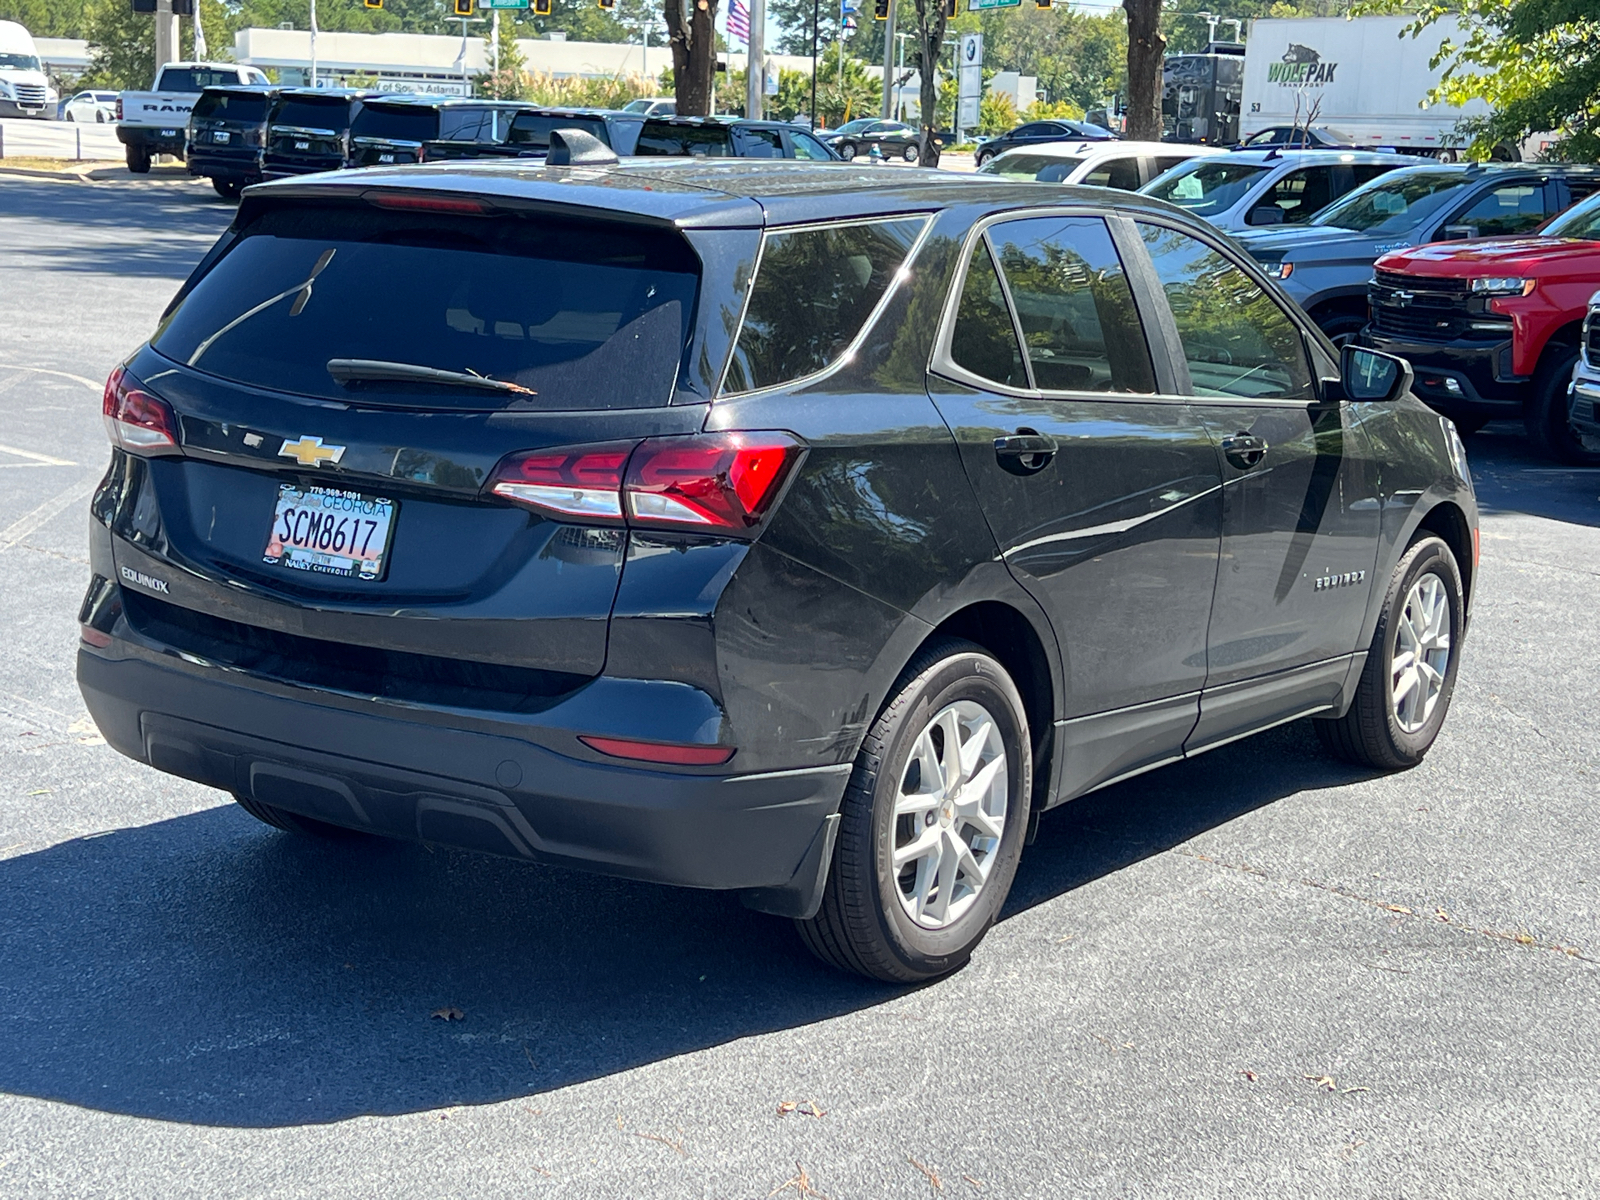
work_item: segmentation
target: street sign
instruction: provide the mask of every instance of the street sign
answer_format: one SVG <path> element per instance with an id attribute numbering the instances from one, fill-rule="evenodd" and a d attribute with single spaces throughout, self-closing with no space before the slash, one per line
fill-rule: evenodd
<path id="1" fill-rule="evenodd" d="M 999 8 L 1020 6 L 1022 0 L 969 0 L 969 10 L 985 10 Z"/>
<path id="2" fill-rule="evenodd" d="M 530 0 L 480 0 L 484 7 L 490 9 L 526 9 L 530 7 Z"/>
<path id="3" fill-rule="evenodd" d="M 983 52 L 981 33 L 968 33 L 960 35 L 957 45 L 957 102 L 956 127 L 958 135 L 977 126 L 981 101 Z"/>

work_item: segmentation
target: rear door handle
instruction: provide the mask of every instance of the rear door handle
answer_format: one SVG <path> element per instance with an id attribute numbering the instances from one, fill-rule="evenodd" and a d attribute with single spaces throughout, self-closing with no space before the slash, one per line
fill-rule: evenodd
<path id="1" fill-rule="evenodd" d="M 1249 433 L 1241 432 L 1236 434 L 1226 436 L 1221 439 L 1221 447 L 1225 456 L 1231 464 L 1240 469 L 1248 469 L 1260 464 L 1270 446 L 1265 439 Z"/>
<path id="2" fill-rule="evenodd" d="M 995 453 L 1001 467 L 1012 474 L 1029 475 L 1044 469 L 1057 452 L 1058 444 L 1052 437 L 1040 434 L 1032 429 L 1024 427 L 1018 429 L 1015 434 L 998 436 L 993 441 Z"/>

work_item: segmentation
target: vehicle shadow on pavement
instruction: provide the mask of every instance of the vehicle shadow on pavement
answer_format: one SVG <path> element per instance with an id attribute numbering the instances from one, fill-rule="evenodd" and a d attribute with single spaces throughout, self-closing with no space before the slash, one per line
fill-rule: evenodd
<path id="1" fill-rule="evenodd" d="M 241 1127 L 289 1126 L 524 1097 L 762 1032 L 805 1025 L 883 1002 L 904 992 L 827 970 L 808 955 L 787 923 L 743 910 L 731 896 L 665 888 L 404 843 L 359 838 L 326 842 L 277 833 L 230 805 L 80 840 L 0 861 L 1 1091 L 159 1120 Z M 1039 841 L 1025 853 L 1008 912 L 1032 907 L 1293 792 L 1335 786 L 1360 777 L 1322 754 L 1303 723 L 1082 799 L 1046 817 Z"/>
<path id="2" fill-rule="evenodd" d="M 1567 467 L 1540 456 L 1527 439 L 1520 422 L 1496 422 L 1464 440 L 1481 514 L 1519 513 L 1600 528 L 1600 469 Z"/>

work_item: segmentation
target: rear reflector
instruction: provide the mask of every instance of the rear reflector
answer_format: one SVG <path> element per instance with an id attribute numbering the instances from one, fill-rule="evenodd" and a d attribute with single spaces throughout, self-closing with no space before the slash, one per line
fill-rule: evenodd
<path id="1" fill-rule="evenodd" d="M 489 205 L 476 199 L 429 193 L 413 193 L 373 191 L 366 193 L 365 198 L 377 207 L 393 210 L 418 211 L 457 214 L 486 214 L 489 210 Z"/>
<path id="2" fill-rule="evenodd" d="M 80 624 L 80 637 L 86 644 L 98 648 L 104 648 L 110 645 L 112 640 L 111 636 L 87 624 Z"/>
<path id="3" fill-rule="evenodd" d="M 772 508 L 804 447 L 787 432 L 728 432 L 523 452 L 508 456 L 495 468 L 488 490 L 503 498 L 565 516 L 640 527 L 671 528 L 750 536 Z"/>
<path id="4" fill-rule="evenodd" d="M 136 379 L 119 366 L 108 379 L 103 394 L 103 417 L 109 438 L 113 444 L 133 453 L 148 455 L 180 452 L 176 414 L 165 401 L 143 390 Z"/>
<path id="5" fill-rule="evenodd" d="M 591 748 L 611 756 L 633 760 L 678 765 L 716 765 L 725 763 L 733 757 L 735 749 L 731 747 L 659 743 L 585 735 L 580 735 L 579 740 Z"/>

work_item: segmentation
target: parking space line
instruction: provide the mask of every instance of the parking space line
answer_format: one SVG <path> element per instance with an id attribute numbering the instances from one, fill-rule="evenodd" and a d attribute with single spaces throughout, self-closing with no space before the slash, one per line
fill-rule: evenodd
<path id="1" fill-rule="evenodd" d="M 18 365 L 19 364 L 0 363 L 0 369 L 4 369 L 33 372 L 56 376 L 72 380 L 82 384 L 97 393 L 103 392 L 104 384 L 73 373 L 50 369 Z"/>
<path id="2" fill-rule="evenodd" d="M 7 454 L 31 460 L 24 464 L 0 464 L 0 466 L 77 466 L 74 462 L 35 452 L 0 444 L 0 453 Z"/>
<path id="3" fill-rule="evenodd" d="M 0 552 L 7 550 L 35 531 L 76 502 L 88 497 L 98 485 L 99 477 L 96 473 L 91 473 L 0 531 Z"/>

